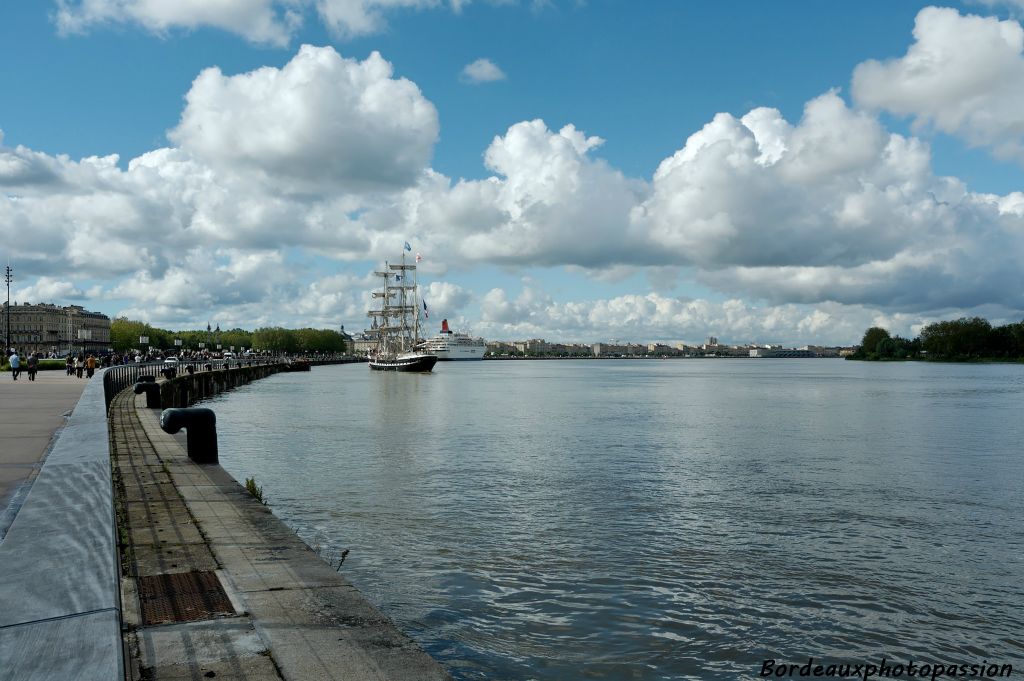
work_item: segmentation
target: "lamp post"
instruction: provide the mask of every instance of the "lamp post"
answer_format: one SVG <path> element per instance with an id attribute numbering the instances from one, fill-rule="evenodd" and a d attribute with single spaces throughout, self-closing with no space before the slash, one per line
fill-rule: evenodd
<path id="1" fill-rule="evenodd" d="M 12 269 L 8 263 L 5 272 L 5 280 L 7 289 L 6 312 L 6 321 L 5 328 L 6 332 L 5 337 L 5 345 L 4 356 L 6 357 L 11 348 L 10 335 L 11 330 L 10 317 L 10 285 L 13 280 Z"/>

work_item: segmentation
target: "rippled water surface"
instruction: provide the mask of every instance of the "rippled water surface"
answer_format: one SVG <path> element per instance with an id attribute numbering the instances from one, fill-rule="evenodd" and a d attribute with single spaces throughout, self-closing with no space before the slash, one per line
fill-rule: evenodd
<path id="1" fill-rule="evenodd" d="M 217 413 L 222 463 L 237 479 L 256 477 L 276 514 L 325 551 L 351 550 L 342 570 L 355 584 L 460 679 L 728 679 L 758 676 L 763 658 L 805 663 L 808 657 L 857 662 L 897 658 L 971 664 L 985 659 L 1024 666 L 1024 365 L 873 364 L 832 360 L 634 360 L 443 363 L 430 375 L 380 374 L 355 364 L 271 377 L 210 401 Z"/>

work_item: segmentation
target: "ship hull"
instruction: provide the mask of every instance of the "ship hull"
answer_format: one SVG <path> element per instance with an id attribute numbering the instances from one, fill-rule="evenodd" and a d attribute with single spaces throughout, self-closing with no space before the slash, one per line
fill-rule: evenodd
<path id="1" fill-rule="evenodd" d="M 430 372 L 438 360 L 438 357 L 434 355 L 416 355 L 416 356 L 391 359 L 370 359 L 369 364 L 371 370 L 382 371 L 405 372 Z"/>

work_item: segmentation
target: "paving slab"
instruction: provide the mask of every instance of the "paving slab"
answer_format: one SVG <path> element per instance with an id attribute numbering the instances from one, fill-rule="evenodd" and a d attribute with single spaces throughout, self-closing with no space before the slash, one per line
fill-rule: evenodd
<path id="1" fill-rule="evenodd" d="M 0 608 L 0 627 L 108 608 L 115 602 L 109 587 L 117 581 L 112 518 L 108 526 L 89 519 L 111 515 L 109 484 L 102 484 L 102 475 L 107 469 L 102 463 L 61 466 L 61 480 L 51 481 L 49 476 L 41 476 L 0 547 L 0 567 L 3 577 L 0 588 L 0 600 L 13 606 Z M 73 495 L 65 483 L 64 475 L 79 478 Z"/>
<path id="2" fill-rule="evenodd" d="M 343 587 L 252 592 L 243 595 L 258 629 L 272 641 L 275 660 L 287 678 L 350 681 L 406 680 L 411 681 L 445 680 L 450 678 L 438 664 L 424 654 L 414 642 L 396 629 L 351 586 Z"/>
<path id="3" fill-rule="evenodd" d="M 205 544 L 206 540 L 195 525 L 188 524 L 184 525 L 180 524 L 162 527 L 143 525 L 129 525 L 129 535 L 133 545 L 159 545 Z"/>
<path id="4" fill-rule="evenodd" d="M 262 640 L 248 618 L 225 618 L 209 621 L 167 625 L 149 628 L 139 647 L 141 671 L 144 677 L 171 681 L 203 679 L 207 678 L 254 681 L 279 681 L 280 677 Z"/>
<path id="5" fill-rule="evenodd" d="M 218 545 L 216 549 L 216 558 L 223 565 L 233 587 L 237 592 L 242 592 L 321 587 L 333 587 L 339 585 L 339 576 L 336 571 L 317 557 L 308 546 L 298 540 L 297 544 L 290 543 L 278 545 L 261 543 L 257 545 L 238 544 L 230 546 Z"/>
<path id="6" fill-rule="evenodd" d="M 36 679 L 51 681 L 115 681 L 123 677 L 120 636 L 109 636 L 110 631 L 119 632 L 119 616 L 116 609 L 53 621 L 47 621 L 0 629 L 0 658 L 3 662 L 0 672 L 0 678 L 21 681 Z"/>
<path id="7" fill-rule="evenodd" d="M 136 545 L 134 549 L 135 571 L 136 576 L 150 576 L 180 572 L 199 571 L 216 571 L 220 566 L 208 547 L 204 544 L 178 544 Z"/>
<path id="8" fill-rule="evenodd" d="M 146 502 L 153 501 L 168 502 L 174 499 L 177 495 L 176 489 L 171 482 L 153 481 L 140 484 L 125 485 L 126 502 Z"/>
<path id="9" fill-rule="evenodd" d="M 265 507 L 254 509 L 248 514 L 239 514 L 239 505 L 229 501 L 214 502 L 206 501 L 188 501 L 189 507 L 203 533 L 214 545 L 273 544 L 285 543 L 296 539 L 295 534 Z"/>

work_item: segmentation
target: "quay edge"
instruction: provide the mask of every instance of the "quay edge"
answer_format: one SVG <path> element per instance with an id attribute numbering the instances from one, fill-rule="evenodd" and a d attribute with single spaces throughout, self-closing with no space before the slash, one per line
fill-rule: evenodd
<path id="1" fill-rule="evenodd" d="M 400 681 L 449 681 L 448 673 L 295 535 L 289 528 L 218 465 L 192 464 L 179 439 L 160 430 L 158 410 L 145 408 L 145 397 L 122 392 L 110 406 L 116 475 L 122 484 L 123 516 L 129 519 L 130 566 L 123 578 L 129 677 L 150 679 L 233 675 L 241 671 L 246 679 L 318 679 Z M 197 621 L 144 624 L 136 577 L 203 571 L 213 572 L 232 604 L 232 613 Z M 164 406 L 183 406 L 208 395 L 204 374 L 199 372 L 161 383 Z M 253 367 L 227 370 L 230 384 L 238 385 L 274 372 L 270 367 Z M 145 519 L 138 528 L 130 522 Z"/>

